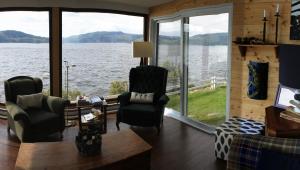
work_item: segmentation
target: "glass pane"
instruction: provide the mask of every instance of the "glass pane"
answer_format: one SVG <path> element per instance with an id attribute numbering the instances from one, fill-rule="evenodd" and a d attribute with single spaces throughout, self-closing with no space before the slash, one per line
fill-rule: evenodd
<path id="1" fill-rule="evenodd" d="M 227 80 L 228 36 L 228 13 L 223 14 L 189 17 L 189 37 L 188 76 L 188 112 L 187 116 L 192 119 L 213 125 L 218 125 L 224 122 L 226 111 L 226 92 Z"/>
<path id="2" fill-rule="evenodd" d="M 97 95 L 101 96 L 114 95 L 127 91 L 130 68 L 135 67 L 139 65 L 140 59 L 132 57 L 132 41 L 143 41 L 143 17 L 116 14 L 104 13 L 74 12 L 62 12 L 62 34 L 63 38 L 62 53 L 63 64 L 62 67 L 63 80 L 62 87 L 64 97 L 74 100 L 79 95 L 83 95 L 92 96 Z M 68 96 L 67 93 L 67 87 L 68 89 Z"/>
<path id="3" fill-rule="evenodd" d="M 182 73 L 182 69 L 181 68 L 182 64 L 181 49 L 181 21 L 180 20 L 171 22 L 163 23 L 159 23 L 158 50 L 158 65 L 168 69 L 168 75 L 167 90 L 170 100 L 166 106 L 180 112 L 180 108 L 181 82 L 180 77 Z"/>
<path id="4" fill-rule="evenodd" d="M 4 86 L 4 81 L 10 78 L 17 76 L 28 76 L 41 78 L 44 86 L 43 91 L 45 93 L 49 93 L 50 84 L 49 63 L 49 12 L 17 11 L 11 11 L 7 12 L 0 12 L 0 61 L 0 82 L 1 86 L 0 91 L 0 101 L 1 103 L 5 101 Z"/>

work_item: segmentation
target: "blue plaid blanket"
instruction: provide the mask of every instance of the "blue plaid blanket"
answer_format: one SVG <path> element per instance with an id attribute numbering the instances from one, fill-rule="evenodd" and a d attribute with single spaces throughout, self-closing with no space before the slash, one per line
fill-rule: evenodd
<path id="1" fill-rule="evenodd" d="M 234 138 L 230 148 L 227 164 L 227 170 L 251 170 L 256 169 L 261 155 L 262 149 L 267 149 L 276 151 L 284 153 L 295 154 L 300 154 L 300 139 L 274 138 L 276 137 L 267 137 L 259 135 L 236 135 Z"/>

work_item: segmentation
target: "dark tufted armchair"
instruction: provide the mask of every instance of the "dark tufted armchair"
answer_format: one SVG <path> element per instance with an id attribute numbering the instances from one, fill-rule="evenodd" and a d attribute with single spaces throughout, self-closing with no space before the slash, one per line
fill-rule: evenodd
<path id="1" fill-rule="evenodd" d="M 41 79 L 37 78 L 33 78 L 25 76 L 18 76 L 7 80 L 4 82 L 5 88 L 6 103 L 6 107 L 8 111 L 8 132 L 12 129 L 21 142 L 32 142 L 37 141 L 53 133 L 58 132 L 62 133 L 65 127 L 64 110 L 65 101 L 61 98 L 49 96 L 43 96 L 41 109 L 33 108 L 29 108 L 24 110 L 16 104 L 17 95 L 27 95 L 37 93 L 41 93 L 43 86 Z"/>
<path id="2" fill-rule="evenodd" d="M 154 66 L 139 66 L 130 70 L 129 81 L 129 92 L 126 92 L 118 96 L 118 99 L 120 103 L 119 109 L 117 113 L 117 119 L 116 124 L 119 131 L 119 123 L 122 122 L 132 125 L 137 126 L 143 126 L 148 127 L 153 126 L 157 127 L 158 133 L 160 132 L 160 125 L 163 119 L 164 108 L 169 99 L 168 96 L 165 95 L 166 91 L 167 76 L 168 72 L 166 69 L 160 67 Z M 154 93 L 153 103 L 149 104 L 137 103 L 130 103 L 131 92 L 146 93 Z"/>

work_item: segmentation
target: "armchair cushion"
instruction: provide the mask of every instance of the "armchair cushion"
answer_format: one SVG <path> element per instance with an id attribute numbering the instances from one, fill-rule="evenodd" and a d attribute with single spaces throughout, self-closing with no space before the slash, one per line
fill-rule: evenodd
<path id="1" fill-rule="evenodd" d="M 135 103 L 153 103 L 153 101 L 154 93 L 145 93 L 131 92 L 130 102 Z"/>
<path id="2" fill-rule="evenodd" d="M 33 109 L 28 109 L 27 111 L 30 118 L 29 117 L 30 123 L 30 127 L 33 129 L 38 129 L 39 131 L 44 130 L 55 129 L 59 129 L 60 125 L 60 116 L 57 114 L 52 112 L 48 112 L 44 110 L 32 108 Z"/>
<path id="3" fill-rule="evenodd" d="M 121 109 L 124 111 L 126 111 L 132 113 L 134 112 L 139 113 L 153 113 L 157 110 L 156 109 L 154 105 L 144 104 L 131 104 L 126 106 L 125 106 Z"/>
<path id="4" fill-rule="evenodd" d="M 154 105 L 148 104 L 133 104 L 135 103 L 122 107 L 120 111 L 122 112 L 122 120 L 132 125 L 137 125 L 152 126 L 154 121 L 158 118 L 159 114 L 158 112 L 157 114 L 156 108 Z"/>
<path id="5" fill-rule="evenodd" d="M 18 105 L 23 109 L 25 110 L 29 108 L 40 108 L 42 107 L 42 103 L 43 95 L 42 93 L 34 93 L 36 94 L 24 95 L 17 95 L 17 102 L 16 100 L 17 105 Z"/>

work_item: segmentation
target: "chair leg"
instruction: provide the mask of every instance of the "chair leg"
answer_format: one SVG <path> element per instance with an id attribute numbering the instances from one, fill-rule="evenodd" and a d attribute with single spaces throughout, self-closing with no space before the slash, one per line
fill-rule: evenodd
<path id="1" fill-rule="evenodd" d="M 157 135 L 161 134 L 160 133 L 160 125 L 158 125 L 156 126 L 157 130 Z"/>
<path id="2" fill-rule="evenodd" d="M 119 123 L 120 122 L 116 122 L 116 126 L 118 131 L 120 130 Z"/>
<path id="3" fill-rule="evenodd" d="M 8 124 L 7 129 L 7 133 L 10 134 L 10 126 Z"/>
<path id="4" fill-rule="evenodd" d="M 64 138 L 63 133 L 61 130 L 60 135 L 61 140 L 63 140 L 63 136 Z"/>

